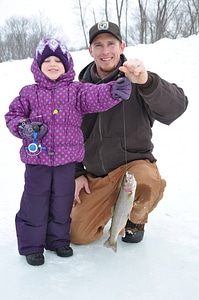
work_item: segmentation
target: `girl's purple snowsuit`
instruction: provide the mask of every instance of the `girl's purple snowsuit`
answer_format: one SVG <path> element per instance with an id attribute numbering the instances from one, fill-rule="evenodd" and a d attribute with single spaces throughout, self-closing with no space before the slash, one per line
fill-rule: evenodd
<path id="1" fill-rule="evenodd" d="M 72 57 L 68 54 L 70 65 L 69 70 L 55 81 L 52 81 L 43 74 L 37 65 L 36 58 L 34 58 L 31 68 L 36 83 L 22 88 L 18 97 L 16 97 L 10 105 L 9 111 L 5 116 L 7 126 L 14 136 L 21 138 L 17 128 L 23 122 L 27 123 L 34 122 L 41 122 L 46 124 L 48 128 L 47 133 L 38 143 L 48 150 L 43 150 L 37 155 L 32 155 L 26 150 L 30 142 L 24 139 L 20 152 L 21 160 L 26 164 L 25 179 L 25 185 L 22 197 L 19 211 L 16 216 L 16 227 L 19 253 L 23 255 L 40 252 L 43 253 L 44 249 L 54 250 L 61 246 L 69 245 L 70 241 L 69 231 L 70 229 L 70 214 L 74 198 L 74 177 L 75 163 L 83 161 L 84 153 L 84 142 L 82 132 L 80 128 L 82 121 L 82 116 L 88 113 L 101 112 L 109 109 L 121 101 L 121 99 L 112 98 L 111 89 L 113 82 L 105 84 L 95 85 L 88 83 L 81 83 L 74 80 L 75 75 Z"/>
<path id="2" fill-rule="evenodd" d="M 21 138 L 18 131 L 18 126 L 24 121 L 28 123 L 33 122 L 41 122 L 46 124 L 48 128 L 46 136 L 42 138 L 42 143 L 47 149 L 49 153 L 54 152 L 54 155 L 48 155 L 43 150 L 39 156 L 29 156 L 25 148 L 31 143 L 24 138 L 20 153 L 22 162 L 29 164 L 36 164 L 52 166 L 56 166 L 66 164 L 72 162 L 82 162 L 84 155 L 83 135 L 80 128 L 82 121 L 82 116 L 89 113 L 105 111 L 112 107 L 121 101 L 121 99 L 114 99 L 111 95 L 111 88 L 114 82 L 104 84 L 96 85 L 89 83 L 74 82 L 75 73 L 73 67 L 73 61 L 70 55 L 70 66 L 68 72 L 59 77 L 58 81 L 53 81 L 49 79 L 42 73 L 37 64 L 36 59 L 34 59 L 31 68 L 34 77 L 37 84 L 34 84 L 23 87 L 18 97 L 10 104 L 9 111 L 5 116 L 7 126 L 14 136 Z"/>

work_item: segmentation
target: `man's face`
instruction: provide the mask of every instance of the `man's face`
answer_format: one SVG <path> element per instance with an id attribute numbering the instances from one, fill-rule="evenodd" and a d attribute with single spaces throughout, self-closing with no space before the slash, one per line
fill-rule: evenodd
<path id="1" fill-rule="evenodd" d="M 107 33 L 103 33 L 96 36 L 93 41 L 89 48 L 90 55 L 94 58 L 96 65 L 98 75 L 102 78 L 103 78 L 115 69 L 118 64 L 120 58 L 120 54 L 122 54 L 124 50 L 125 46 L 125 43 L 122 43 L 116 38 L 111 34 Z"/>

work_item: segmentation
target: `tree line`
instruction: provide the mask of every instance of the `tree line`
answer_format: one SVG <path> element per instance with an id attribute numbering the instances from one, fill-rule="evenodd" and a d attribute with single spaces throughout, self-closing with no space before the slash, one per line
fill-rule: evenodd
<path id="1" fill-rule="evenodd" d="M 88 47 L 88 31 L 91 26 L 97 22 L 103 20 L 108 20 L 117 23 L 121 31 L 123 39 L 128 47 L 139 44 L 146 44 L 153 43 L 163 38 L 168 38 L 173 39 L 187 37 L 194 34 L 198 34 L 199 30 L 199 0 L 114 0 L 116 1 L 105 0 L 96 7 L 96 3 L 92 5 L 94 1 L 86 0 L 75 0 L 73 3 L 74 15 L 78 32 L 78 46 L 74 47 L 76 36 L 74 36 L 74 41 L 67 41 L 67 36 L 64 32 L 64 29 L 53 25 L 47 17 L 43 15 L 29 18 L 25 17 L 19 17 L 13 16 L 6 20 L 4 25 L 0 27 L 0 62 L 23 59 L 33 56 L 37 44 L 43 37 L 52 36 L 64 40 L 67 44 L 70 51 L 83 49 Z"/>

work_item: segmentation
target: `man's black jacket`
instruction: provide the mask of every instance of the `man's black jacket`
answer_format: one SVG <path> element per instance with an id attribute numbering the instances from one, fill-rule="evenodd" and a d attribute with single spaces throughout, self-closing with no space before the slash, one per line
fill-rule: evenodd
<path id="1" fill-rule="evenodd" d="M 167 82 L 154 73 L 148 71 L 149 77 L 147 83 L 143 85 L 132 84 L 132 91 L 130 99 L 126 101 L 124 100 L 116 106 L 105 112 L 85 115 L 82 124 L 82 130 L 84 135 L 85 145 L 85 157 L 83 162 L 76 165 L 76 177 L 90 173 L 97 177 L 104 176 L 116 168 L 126 163 L 134 160 L 147 159 L 153 162 L 156 160 L 152 153 L 153 149 L 152 138 L 152 127 L 155 120 L 168 125 L 178 118 L 179 116 L 183 114 L 187 107 L 188 101 L 182 89 L 176 85 Z M 115 80 L 119 77 L 124 75 L 118 68 L 102 80 L 97 77 L 95 70 L 95 63 L 92 62 L 82 70 L 79 76 L 79 80 L 83 82 L 90 82 L 98 84 Z M 127 59 L 122 54 L 118 67 Z"/>

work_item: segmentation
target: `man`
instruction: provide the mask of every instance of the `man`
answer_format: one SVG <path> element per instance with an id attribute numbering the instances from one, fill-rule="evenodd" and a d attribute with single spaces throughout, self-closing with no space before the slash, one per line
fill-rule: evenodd
<path id="1" fill-rule="evenodd" d="M 152 134 L 152 127 L 155 120 L 168 125 L 184 113 L 188 105 L 188 101 L 182 89 L 164 80 L 154 73 L 147 71 L 142 61 L 135 59 L 127 60 L 123 54 L 125 46 L 118 26 L 111 22 L 104 21 L 94 25 L 89 32 L 89 51 L 94 60 L 82 70 L 78 79 L 83 82 L 91 82 L 96 84 L 111 81 L 123 76 L 128 77 L 132 83 L 132 91 L 130 99 L 117 105 L 109 111 L 85 116 L 82 125 L 85 141 L 85 157 L 83 163 L 76 166 L 76 180 L 75 203 L 71 215 L 72 219 L 71 228 L 71 242 L 75 244 L 86 244 L 96 240 L 102 236 L 104 227 L 112 216 L 112 209 L 117 199 L 123 177 L 126 172 L 134 174 L 137 184 L 134 205 L 125 228 L 125 236 L 121 238 L 123 242 L 136 243 L 142 241 L 149 213 L 155 208 L 162 197 L 167 182 L 160 176 L 153 153 Z"/>

